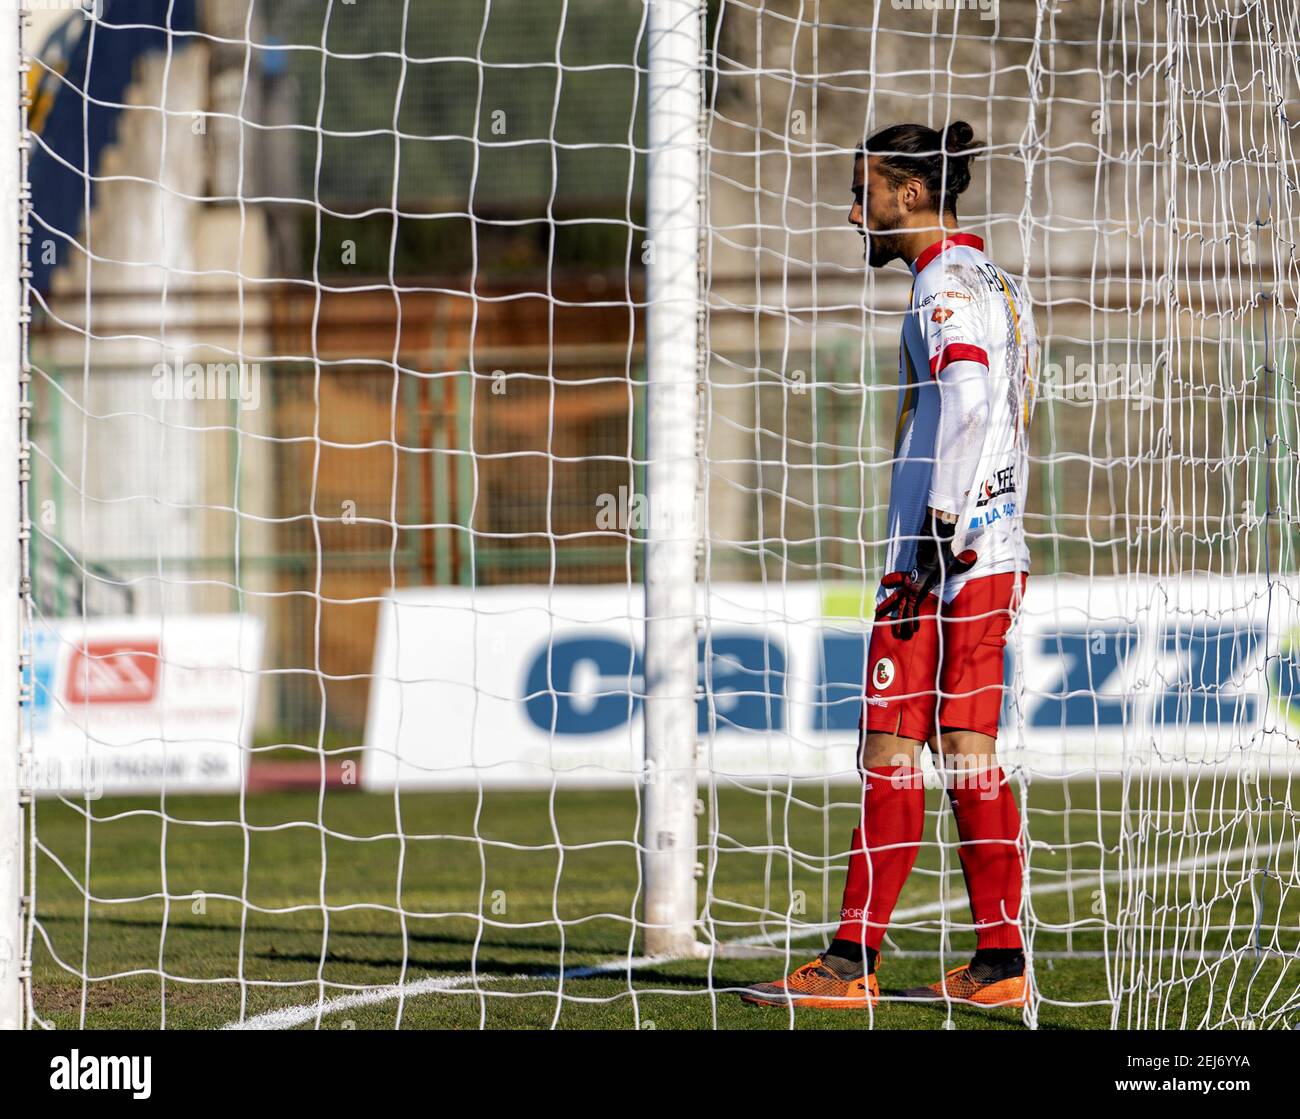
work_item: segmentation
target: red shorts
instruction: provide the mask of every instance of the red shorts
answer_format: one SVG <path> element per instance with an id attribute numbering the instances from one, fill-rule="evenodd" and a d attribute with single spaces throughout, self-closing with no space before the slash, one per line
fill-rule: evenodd
<path id="1" fill-rule="evenodd" d="M 968 730 L 996 737 L 1003 698 L 1005 637 L 1023 596 L 1026 574 L 1010 572 L 969 579 L 937 619 L 938 599 L 931 594 L 922 605 L 919 630 L 907 641 L 898 639 L 894 621 L 875 622 L 870 639 L 863 719 L 866 732 L 882 732 L 921 742 L 929 741 L 939 727 Z"/>

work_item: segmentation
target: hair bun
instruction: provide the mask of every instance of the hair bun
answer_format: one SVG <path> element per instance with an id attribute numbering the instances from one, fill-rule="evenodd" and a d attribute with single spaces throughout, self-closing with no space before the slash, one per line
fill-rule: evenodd
<path id="1" fill-rule="evenodd" d="M 946 154 L 955 156 L 965 154 L 972 145 L 974 138 L 974 131 L 971 125 L 962 119 L 948 123 L 943 133 L 943 149 Z"/>
<path id="2" fill-rule="evenodd" d="M 910 179 L 919 179 L 923 184 L 933 205 L 955 216 L 955 201 L 970 185 L 972 163 L 981 150 L 970 124 L 961 120 L 951 122 L 941 131 L 924 124 L 902 123 L 889 126 L 869 136 L 858 150 L 858 159 L 869 154 L 876 157 L 880 171 L 891 186 L 898 187 Z"/>

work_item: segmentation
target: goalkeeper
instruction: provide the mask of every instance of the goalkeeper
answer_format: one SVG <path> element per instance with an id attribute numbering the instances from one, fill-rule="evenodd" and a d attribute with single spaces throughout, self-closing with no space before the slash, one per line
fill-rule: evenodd
<path id="1" fill-rule="evenodd" d="M 752 1002 L 825 1008 L 862 1008 L 878 1000 L 877 964 L 893 907 L 917 857 L 925 817 L 919 751 L 928 746 L 945 781 L 960 839 L 959 854 L 978 940 L 973 959 L 931 985 L 905 991 L 905 998 L 958 1000 L 985 1005 L 1024 1005 L 1029 993 L 1019 922 L 1022 877 L 1019 808 L 996 757 L 1006 635 L 1021 599 L 1030 562 L 1022 524 L 1027 476 L 1027 431 L 1033 403 L 1030 363 L 1035 341 L 1029 306 L 1020 285 L 989 260 L 980 238 L 957 229 L 956 200 L 970 183 L 975 144 L 971 125 L 957 120 L 941 131 L 914 124 L 893 125 L 870 137 L 855 155 L 851 221 L 863 238 L 866 261 L 877 269 L 901 258 L 914 277 L 900 345 L 900 395 L 888 517 L 887 553 L 870 641 L 860 741 L 864 791 L 860 827 L 853 832 L 839 928 L 827 950 L 783 980 L 748 988 L 741 996 Z"/>

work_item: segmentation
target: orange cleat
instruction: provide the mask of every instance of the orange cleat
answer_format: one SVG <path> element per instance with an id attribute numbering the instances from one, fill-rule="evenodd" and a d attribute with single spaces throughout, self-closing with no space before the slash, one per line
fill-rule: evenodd
<path id="1" fill-rule="evenodd" d="M 771 1006 L 788 1006 L 792 1004 L 799 1008 L 846 1010 L 860 1010 L 875 1006 L 879 998 L 879 986 L 875 972 L 853 979 L 843 979 L 823 963 L 823 957 L 819 955 L 816 960 L 802 966 L 783 980 L 755 985 L 741 992 L 742 999 L 753 1004 Z"/>
<path id="2" fill-rule="evenodd" d="M 1029 1002 L 1030 986 L 1025 975 L 981 981 L 973 975 L 969 963 L 947 971 L 944 980 L 927 986 L 908 989 L 903 994 L 905 998 L 917 1000 L 948 1000 L 983 1006 L 999 1006 L 1022 1007 Z"/>

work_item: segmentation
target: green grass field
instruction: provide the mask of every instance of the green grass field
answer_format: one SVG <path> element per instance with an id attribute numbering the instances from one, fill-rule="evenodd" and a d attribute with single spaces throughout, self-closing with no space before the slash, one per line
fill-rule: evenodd
<path id="1" fill-rule="evenodd" d="M 333 788 L 318 792 L 264 794 L 235 797 L 168 797 L 163 817 L 158 799 L 101 799 L 86 806 L 42 799 L 37 805 L 33 1002 L 36 1018 L 57 1028 L 212 1028 L 272 1011 L 306 1007 L 286 1026 L 315 1029 L 321 999 L 320 1028 L 917 1028 L 1025 1028 L 1020 1011 L 889 1003 L 889 993 L 939 977 L 941 925 L 969 922 L 948 813 L 937 790 L 929 792 L 926 848 L 902 897 L 880 974 L 886 1000 L 874 1014 L 749 1007 L 729 989 L 784 973 L 784 956 L 646 962 L 630 971 L 617 963 L 640 954 L 636 798 L 633 792 L 568 791 L 386 796 Z M 1031 929 L 1041 1029 L 1108 1028 L 1118 1003 L 1118 1025 L 1287 1027 L 1300 1022 L 1300 885 L 1293 789 L 1281 781 L 1251 786 L 1220 778 L 1187 791 L 1183 780 L 1121 786 L 1036 782 L 1029 794 Z M 825 857 L 846 848 L 857 810 L 854 789 L 801 787 L 719 791 L 702 820 L 701 837 L 717 850 L 699 892 L 712 933 L 718 942 L 784 941 L 787 911 L 795 925 L 820 923 L 838 911 L 844 861 Z M 947 967 L 967 957 L 974 934 L 958 929 L 947 938 Z M 801 963 L 825 942 L 820 933 L 793 942 L 790 962 Z M 399 984 L 360 1003 L 332 1004 L 343 995 Z"/>

